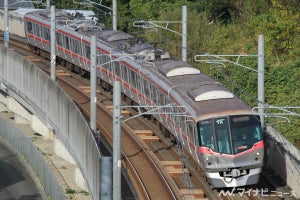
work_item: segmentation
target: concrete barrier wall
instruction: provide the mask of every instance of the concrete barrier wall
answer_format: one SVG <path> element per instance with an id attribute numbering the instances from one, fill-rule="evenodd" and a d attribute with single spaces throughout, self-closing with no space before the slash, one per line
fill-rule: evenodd
<path id="1" fill-rule="evenodd" d="M 8 122 L 0 117 L 0 139 L 6 141 L 4 142 L 11 147 L 17 152 L 19 156 L 21 155 L 25 159 L 27 163 L 30 163 L 30 167 L 33 168 L 35 173 L 39 175 L 39 181 L 42 181 L 46 189 L 47 193 L 51 199 L 55 200 L 59 200 L 68 199 L 64 195 L 64 191 L 61 191 L 61 189 L 50 169 L 44 159 L 43 155 L 39 152 L 30 139 L 25 136 L 24 135 L 21 130 L 18 129 Z"/>
<path id="2" fill-rule="evenodd" d="M 40 70 L 35 66 L 20 55 L 0 45 L 0 81 L 8 88 L 6 92 L 16 99 L 47 125 L 48 124 L 54 129 L 53 131 L 73 157 L 80 169 L 87 183 L 87 187 L 93 199 L 99 199 L 99 176 L 100 154 L 89 126 L 81 113 L 73 102 L 71 98 L 64 93 L 57 83 L 52 81 L 50 77 Z"/>
<path id="3" fill-rule="evenodd" d="M 276 130 L 268 125 L 267 130 L 267 134 L 268 134 L 266 142 L 266 164 L 265 164 L 268 169 L 272 169 L 282 180 L 284 180 L 287 185 L 294 191 L 297 198 L 300 198 L 300 192 L 299 188 L 300 184 L 300 151 L 293 145 L 288 141 Z"/>

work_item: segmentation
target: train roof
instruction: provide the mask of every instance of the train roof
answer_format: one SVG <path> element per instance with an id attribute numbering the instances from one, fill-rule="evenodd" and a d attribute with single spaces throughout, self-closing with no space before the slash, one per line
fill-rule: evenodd
<path id="1" fill-rule="evenodd" d="M 160 80 L 165 80 L 168 95 L 172 96 L 180 105 L 186 105 L 188 112 L 197 120 L 201 120 L 217 116 L 233 115 L 238 114 L 251 114 L 251 110 L 249 106 L 220 83 L 203 73 L 186 62 L 170 59 L 171 60 L 157 61 L 151 67 L 145 65 L 147 69 L 157 74 Z"/>
<path id="2" fill-rule="evenodd" d="M 87 31 L 98 30 L 104 28 L 104 25 L 97 23 L 98 18 L 96 17 L 94 12 L 93 11 L 85 10 L 80 10 L 56 9 L 55 15 L 56 19 L 57 25 L 60 25 L 71 30 L 78 31 L 86 32 Z M 38 9 L 33 12 L 27 14 L 49 22 L 51 17 L 51 11 L 48 9 Z"/>
<path id="3" fill-rule="evenodd" d="M 115 54 L 136 54 L 132 57 L 129 56 L 124 60 L 139 71 L 144 66 L 146 76 L 149 76 L 152 81 L 161 88 L 178 104 L 186 106 L 188 113 L 196 120 L 200 120 L 217 116 L 221 116 L 239 114 L 250 114 L 251 110 L 249 106 L 220 83 L 214 80 L 191 65 L 185 62 L 173 58 L 166 52 L 147 42 L 143 39 L 134 37 L 130 34 L 115 30 L 106 29 L 98 24 L 93 20 L 84 18 L 84 14 L 76 14 L 77 12 L 68 13 L 66 10 L 56 10 L 56 17 L 62 27 L 68 21 L 68 27 L 74 36 L 83 35 L 87 37 L 94 35 L 102 42 L 101 49 L 105 48 L 110 53 L 113 49 Z M 50 20 L 50 10 L 45 10 L 31 13 L 30 14 L 48 21 Z"/>
<path id="4" fill-rule="evenodd" d="M 20 17 L 22 18 L 28 13 L 34 12 L 40 10 L 42 9 L 28 8 L 18 8 L 18 9 L 11 11 L 10 10 L 10 14 L 14 16 L 15 17 Z"/>

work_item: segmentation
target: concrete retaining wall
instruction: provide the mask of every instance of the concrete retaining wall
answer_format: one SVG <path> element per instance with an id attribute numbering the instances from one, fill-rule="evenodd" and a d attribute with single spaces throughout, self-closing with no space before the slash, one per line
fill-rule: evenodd
<path id="1" fill-rule="evenodd" d="M 294 192 L 297 198 L 300 198 L 300 192 L 299 188 L 300 184 L 300 151 L 293 145 L 288 141 L 277 131 L 271 127 L 267 126 L 267 134 L 268 134 L 266 142 L 266 161 L 265 165 L 268 169 L 272 169 Z"/>
<path id="2" fill-rule="evenodd" d="M 43 156 L 41 153 L 32 142 L 32 141 L 23 134 L 22 131 L 15 127 L 7 121 L 0 117 L 0 140 L 4 140 L 6 144 L 17 152 L 19 156 L 20 156 L 26 160 L 26 163 L 30 163 L 30 167 L 27 168 L 33 169 L 34 173 L 40 177 L 35 179 L 41 181 L 46 189 L 48 195 L 51 199 L 55 200 L 59 200 L 68 199 L 64 195 L 64 191 L 62 191 L 53 174 L 49 167 L 45 161 Z M 39 186 L 40 190 L 44 189 Z"/>
<path id="3" fill-rule="evenodd" d="M 36 116 L 45 124 L 49 124 L 53 129 L 53 133 L 57 136 L 72 156 L 80 169 L 86 181 L 87 187 L 93 199 L 99 199 L 99 176 L 100 154 L 98 148 L 88 124 L 70 97 L 66 95 L 56 82 L 54 82 L 44 73 L 31 63 L 18 54 L 0 45 L 0 81 L 3 86 L 5 86 L 5 92 L 14 98 Z"/>

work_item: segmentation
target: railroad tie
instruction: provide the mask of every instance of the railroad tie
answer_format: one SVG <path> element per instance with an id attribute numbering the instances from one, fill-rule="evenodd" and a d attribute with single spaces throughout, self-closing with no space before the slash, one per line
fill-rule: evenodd
<path id="1" fill-rule="evenodd" d="M 56 75 L 59 76 L 71 76 L 71 74 L 70 73 L 66 73 L 66 72 L 60 69 L 58 70 L 56 70 Z"/>
<path id="2" fill-rule="evenodd" d="M 128 115 L 131 113 L 127 110 L 123 109 L 121 109 L 121 114 L 124 115 Z M 106 105 L 106 107 L 105 105 L 106 109 L 110 110 L 110 112 L 113 112 L 113 105 Z"/>
<path id="3" fill-rule="evenodd" d="M 151 130 L 132 130 L 134 134 L 138 136 L 139 138 L 145 142 L 157 142 L 159 141 L 159 137 L 155 136 Z"/>
<path id="4" fill-rule="evenodd" d="M 208 198 L 204 198 L 204 193 L 202 189 L 181 189 L 181 191 L 184 197 L 184 199 L 192 199 L 190 198 L 197 200 L 208 200 Z"/>
<path id="5" fill-rule="evenodd" d="M 25 59 L 29 60 L 31 62 L 36 62 L 41 61 L 41 60 L 33 56 L 25 56 Z"/>
<path id="6" fill-rule="evenodd" d="M 133 130 L 133 131 L 136 135 L 140 135 L 153 136 L 153 134 L 152 130 Z"/>
<path id="7" fill-rule="evenodd" d="M 90 94 L 91 91 L 90 86 L 79 86 L 79 90 L 80 89 L 84 92 Z M 100 94 L 100 91 L 98 90 L 95 91 L 97 92 L 95 93 Z"/>
<path id="8" fill-rule="evenodd" d="M 182 165 L 180 161 L 161 161 L 161 162 L 166 168 L 168 172 L 171 176 L 173 178 L 177 178 L 185 173 L 188 173 L 188 171 L 185 167 L 183 170 Z"/>
<path id="9" fill-rule="evenodd" d="M 137 136 L 142 140 L 147 143 L 148 142 L 158 142 L 159 141 L 159 137 L 155 136 L 140 135 Z"/>

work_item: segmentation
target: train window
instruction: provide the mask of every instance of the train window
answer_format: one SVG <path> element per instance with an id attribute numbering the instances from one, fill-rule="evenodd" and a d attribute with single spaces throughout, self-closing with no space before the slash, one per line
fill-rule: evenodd
<path id="1" fill-rule="evenodd" d="M 170 98 L 169 97 L 169 96 L 164 95 L 165 99 L 165 103 L 164 101 L 165 105 L 172 104 L 172 102 Z"/>
<path id="2" fill-rule="evenodd" d="M 149 99 L 150 95 L 150 83 L 146 80 L 144 78 L 144 85 L 143 83 L 144 87 L 144 92 L 145 94 Z"/>
<path id="3" fill-rule="evenodd" d="M 43 38 L 48 41 L 50 41 L 50 30 L 48 28 L 44 27 L 42 27 Z"/>
<path id="4" fill-rule="evenodd" d="M 99 65 L 101 65 L 104 63 L 105 55 L 104 54 L 100 54 L 99 57 Z M 102 66 L 102 67 L 103 67 L 104 66 Z"/>
<path id="5" fill-rule="evenodd" d="M 135 84 L 135 88 L 139 91 L 141 91 L 141 81 L 140 74 L 136 73 L 135 74 L 135 82 L 136 80 Z"/>
<path id="6" fill-rule="evenodd" d="M 234 154 L 236 154 L 242 152 L 251 148 L 257 142 L 262 140 L 262 136 L 261 125 L 258 116 L 244 115 L 242 116 L 231 116 L 230 118 L 231 134 L 232 134 L 233 146 Z"/>
<path id="7" fill-rule="evenodd" d="M 73 52 L 78 53 L 79 53 L 78 42 L 77 40 L 71 39 L 71 44 Z"/>
<path id="8" fill-rule="evenodd" d="M 32 34 L 33 32 L 32 23 L 30 22 L 26 22 L 26 29 L 28 33 Z"/>
<path id="9" fill-rule="evenodd" d="M 64 37 L 65 41 L 65 47 L 68 51 L 70 48 L 69 37 L 67 36 Z"/>
<path id="10" fill-rule="evenodd" d="M 121 68 L 119 64 L 119 62 L 114 62 L 112 63 L 114 70 L 115 68 L 115 74 L 119 77 L 121 77 Z"/>
<path id="11" fill-rule="evenodd" d="M 76 40 L 71 40 L 73 41 L 73 45 L 74 51 L 75 52 L 78 54 L 80 52 L 79 49 L 78 41 Z"/>
<path id="12" fill-rule="evenodd" d="M 39 37 L 41 36 L 41 29 L 40 31 L 41 27 L 39 24 L 35 24 L 35 35 Z"/>
<path id="13" fill-rule="evenodd" d="M 154 103 L 155 105 L 156 103 L 155 101 L 156 97 L 156 88 L 152 83 L 150 86 L 151 99 Z"/>
<path id="14" fill-rule="evenodd" d="M 120 65 L 121 65 L 123 73 L 123 77 L 124 81 L 128 82 L 128 68 L 126 67 L 121 63 Z"/>
<path id="15" fill-rule="evenodd" d="M 221 153 L 230 154 L 231 152 L 230 142 L 229 137 L 228 120 L 228 119 L 224 117 L 222 118 L 218 118 L 214 119 L 214 123 L 215 127 L 216 136 L 218 148 L 219 153 Z"/>
<path id="16" fill-rule="evenodd" d="M 159 104 L 162 105 L 166 105 L 166 101 L 165 96 L 161 91 L 160 93 L 160 99 Z"/>
<path id="17" fill-rule="evenodd" d="M 81 53 L 81 47 L 80 49 L 81 46 L 79 41 L 75 40 L 74 39 L 75 46 L 76 50 L 75 48 L 76 53 L 81 54 L 79 55 L 83 55 Z"/>
<path id="18" fill-rule="evenodd" d="M 103 67 L 107 69 L 108 67 L 107 66 L 109 65 L 104 63 L 108 63 L 110 60 L 109 56 L 107 56 L 104 54 L 102 54 L 100 60 L 101 63 L 99 64 L 102 64 Z"/>
<path id="19" fill-rule="evenodd" d="M 56 39 L 57 45 L 62 46 L 62 37 L 61 33 L 56 33 Z"/>
<path id="20" fill-rule="evenodd" d="M 117 65 L 119 66 L 120 70 L 120 76 L 123 81 L 124 79 L 124 72 L 126 69 L 126 67 L 125 69 L 119 61 Z"/>
<path id="21" fill-rule="evenodd" d="M 193 122 L 191 120 L 189 123 L 189 129 L 190 131 L 188 133 L 189 138 L 194 144 L 195 140 L 194 142 L 194 136 L 195 130 L 194 129 L 195 127 Z M 179 120 L 180 120 L 180 119 L 178 116 Z"/>
<path id="22" fill-rule="evenodd" d="M 85 54 L 86 58 L 90 59 L 90 46 L 86 45 L 85 44 L 85 48 L 86 56 Z"/>
<path id="23" fill-rule="evenodd" d="M 160 95 L 160 91 L 157 89 L 156 88 L 155 95 L 155 104 L 158 105 L 159 105 L 160 100 L 161 96 Z"/>
<path id="24" fill-rule="evenodd" d="M 101 55 L 103 54 L 99 54 L 98 50 L 97 52 L 97 56 L 96 57 L 97 61 L 97 65 L 100 65 L 101 61 Z"/>
<path id="25" fill-rule="evenodd" d="M 215 142 L 213 130 L 213 126 L 211 120 L 207 120 L 203 121 L 200 121 L 198 126 L 199 130 L 199 142 L 200 146 L 207 147 L 215 151 Z"/>
<path id="26" fill-rule="evenodd" d="M 132 87 L 136 87 L 136 78 L 135 74 L 137 74 L 132 70 L 130 70 L 130 81 L 131 79 L 130 83 Z"/>

